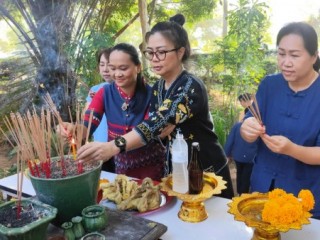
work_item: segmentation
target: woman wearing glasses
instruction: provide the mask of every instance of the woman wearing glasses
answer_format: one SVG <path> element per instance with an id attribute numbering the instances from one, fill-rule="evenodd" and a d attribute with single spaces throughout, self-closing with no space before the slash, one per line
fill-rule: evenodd
<path id="1" fill-rule="evenodd" d="M 140 147 L 153 140 L 170 134 L 171 137 L 175 137 L 177 131 L 180 131 L 184 136 L 189 146 L 190 151 L 192 142 L 200 142 L 200 157 L 204 171 L 211 171 L 223 177 L 227 182 L 227 189 L 223 191 L 221 195 L 228 198 L 233 197 L 233 191 L 226 157 L 219 143 L 216 135 L 212 130 L 213 124 L 209 117 L 208 100 L 206 89 L 202 81 L 189 73 L 183 68 L 183 63 L 190 57 L 190 44 L 188 38 L 188 34 L 182 26 L 185 20 L 183 15 L 179 14 L 167 21 L 157 23 L 146 35 L 147 48 L 144 54 L 150 62 L 153 71 L 161 77 L 153 87 L 149 112 L 149 118 L 145 120 L 134 128 L 131 132 L 120 137 L 111 142 L 105 143 L 88 143 L 78 150 L 78 160 L 86 161 L 99 160 L 103 159 L 107 160 L 121 151 L 128 151 Z"/>
<path id="2" fill-rule="evenodd" d="M 95 132 L 102 119 L 102 115 L 106 115 L 108 130 L 108 137 L 109 141 L 115 140 L 121 142 L 120 136 L 132 131 L 135 126 L 143 121 L 148 116 L 148 112 L 151 94 L 151 87 L 145 83 L 141 73 L 141 65 L 138 53 L 134 46 L 124 43 L 119 43 L 110 49 L 108 60 L 108 68 L 113 82 L 102 87 L 94 96 L 86 112 L 84 125 L 87 127 L 92 110 L 92 123 L 90 128 L 91 133 Z M 124 152 L 125 148 L 121 148 L 120 153 L 113 156 L 114 170 L 107 165 L 110 161 L 105 162 L 102 169 L 120 174 L 124 174 L 128 176 L 142 179 L 148 177 L 160 181 L 164 173 L 165 156 L 166 152 L 164 147 L 159 142 L 151 141 L 149 143 L 131 151 Z M 71 123 L 64 123 L 66 128 L 72 130 L 73 126 Z M 101 146 L 102 142 L 92 142 L 92 147 Z"/>

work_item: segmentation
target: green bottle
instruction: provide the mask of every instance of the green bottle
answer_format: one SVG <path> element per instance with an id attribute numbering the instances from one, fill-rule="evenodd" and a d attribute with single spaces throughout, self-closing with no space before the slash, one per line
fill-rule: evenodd
<path id="1" fill-rule="evenodd" d="M 72 218 L 73 228 L 72 228 L 76 239 L 80 239 L 81 237 L 85 235 L 85 231 L 82 225 L 82 218 L 81 216 L 77 216 Z"/>
<path id="2" fill-rule="evenodd" d="M 72 230 L 73 225 L 72 222 L 65 222 L 60 226 L 62 227 L 64 232 L 64 236 L 65 236 L 67 240 L 75 240 L 75 236 L 73 232 L 73 228 Z"/>

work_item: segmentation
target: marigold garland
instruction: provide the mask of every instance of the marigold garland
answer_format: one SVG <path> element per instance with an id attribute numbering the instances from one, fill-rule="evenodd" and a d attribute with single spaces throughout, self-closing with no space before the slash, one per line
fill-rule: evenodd
<path id="1" fill-rule="evenodd" d="M 262 213 L 262 220 L 269 223 L 274 226 L 284 227 L 288 225 L 293 223 L 298 222 L 306 215 L 312 215 L 308 212 L 313 208 L 315 203 L 313 195 L 310 190 L 306 190 L 304 189 L 300 191 L 297 199 L 292 193 L 287 193 L 281 189 L 275 189 L 267 194 L 269 199 L 265 204 Z"/>

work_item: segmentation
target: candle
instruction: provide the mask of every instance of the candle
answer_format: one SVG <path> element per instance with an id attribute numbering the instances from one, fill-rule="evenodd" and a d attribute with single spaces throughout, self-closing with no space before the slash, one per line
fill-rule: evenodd
<path id="1" fill-rule="evenodd" d="M 76 159 L 76 149 L 75 142 L 74 138 L 72 138 L 71 143 L 73 158 L 75 161 Z"/>

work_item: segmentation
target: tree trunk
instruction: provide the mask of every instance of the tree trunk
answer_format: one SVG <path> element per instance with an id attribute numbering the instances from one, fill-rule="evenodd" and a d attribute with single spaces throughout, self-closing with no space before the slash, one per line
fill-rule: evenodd
<path id="1" fill-rule="evenodd" d="M 33 61 L 33 65 L 34 69 L 29 70 L 29 81 L 19 87 L 21 92 L 17 92 L 15 96 L 25 96 L 19 105 L 20 112 L 23 112 L 33 105 L 40 111 L 44 103 L 43 95 L 49 92 L 61 115 L 64 120 L 69 120 L 69 115 L 68 106 L 72 107 L 75 106 L 75 94 L 77 79 L 72 70 L 64 51 L 66 45 L 70 43 L 72 31 L 72 13 L 71 13 L 74 2 L 69 0 L 51 0 L 50 3 L 46 0 L 28 1 L 16 0 L 14 1 L 6 1 L 6 4 L 0 6 L 0 12 L 4 18 L 19 37 L 22 43 L 26 46 Z M 32 76 L 35 71 L 35 77 Z"/>
<path id="2" fill-rule="evenodd" d="M 139 47 L 142 52 L 146 47 L 145 38 L 146 33 L 149 29 L 148 19 L 147 6 L 147 1 L 145 0 L 140 0 L 138 1 L 139 11 L 140 21 L 141 25 L 142 35 L 142 42 L 140 46 Z M 147 62 L 145 58 L 143 56 L 142 59 L 142 65 L 143 69 L 147 69 Z"/>
<path id="3" fill-rule="evenodd" d="M 223 0 L 223 30 L 222 35 L 224 38 L 227 34 L 227 29 L 228 23 L 227 19 L 228 15 L 228 0 Z"/>
<path id="4" fill-rule="evenodd" d="M 48 4 L 46 0 L 39 0 L 35 2 L 30 1 L 30 9 L 35 22 L 36 31 L 33 33 L 41 56 L 35 79 L 38 91 L 35 95 L 34 102 L 35 105 L 39 110 L 44 104 L 42 97 L 48 92 L 51 96 L 59 112 L 64 120 L 68 120 L 68 105 L 72 108 L 75 106 L 75 98 L 76 80 L 63 50 L 63 45 L 67 44 L 71 40 L 70 21 L 68 11 L 70 7 L 70 3 L 67 1 L 60 2 L 59 0 L 53 0 L 52 4 Z"/>

